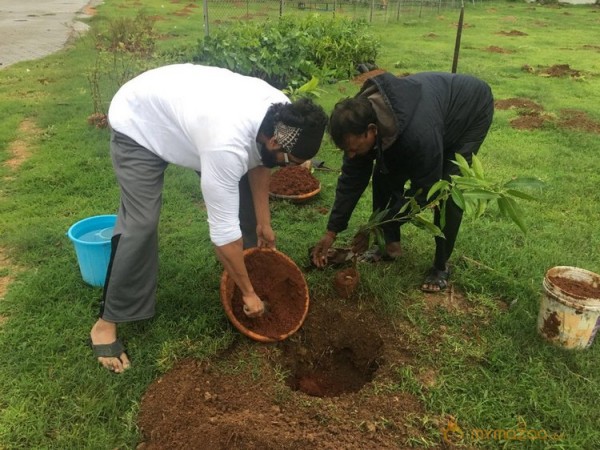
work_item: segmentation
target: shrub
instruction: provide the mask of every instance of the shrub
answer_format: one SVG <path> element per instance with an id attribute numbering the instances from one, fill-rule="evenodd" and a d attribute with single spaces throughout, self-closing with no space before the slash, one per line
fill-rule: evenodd
<path id="1" fill-rule="evenodd" d="M 357 65 L 361 63 L 374 63 L 378 52 L 379 42 L 367 32 L 368 25 L 367 21 L 356 21 L 340 18 L 325 18 L 318 15 L 312 15 L 302 18 L 285 16 L 275 21 L 269 21 L 265 23 L 239 22 L 230 26 L 220 28 L 199 42 L 198 54 L 193 58 L 194 62 L 227 68 L 242 74 L 261 78 L 278 88 L 290 87 L 298 87 L 314 76 L 325 81 L 334 81 L 351 77 L 355 74 Z"/>

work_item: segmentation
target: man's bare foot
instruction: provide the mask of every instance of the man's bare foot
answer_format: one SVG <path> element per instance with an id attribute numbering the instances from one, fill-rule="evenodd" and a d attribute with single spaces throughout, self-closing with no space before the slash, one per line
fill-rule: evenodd
<path id="1" fill-rule="evenodd" d="M 127 355 L 123 350 L 121 345 L 117 338 L 117 327 L 116 323 L 109 322 L 99 318 L 92 328 L 90 334 L 91 345 L 94 352 L 98 357 L 97 359 L 103 367 L 116 373 L 121 373 L 130 367 L 130 362 Z"/>
<path id="2" fill-rule="evenodd" d="M 386 254 L 391 258 L 397 258 L 401 256 L 402 254 L 402 250 L 400 242 L 390 242 L 386 244 Z"/>

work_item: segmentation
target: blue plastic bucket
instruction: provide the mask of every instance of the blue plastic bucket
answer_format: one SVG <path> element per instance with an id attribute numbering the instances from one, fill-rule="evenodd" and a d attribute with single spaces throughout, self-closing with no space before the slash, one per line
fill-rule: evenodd
<path id="1" fill-rule="evenodd" d="M 84 219 L 72 225 L 66 233 L 74 245 L 81 274 L 85 282 L 93 286 L 103 286 L 106 278 L 111 251 L 111 240 L 117 216 L 115 215 L 100 215 Z"/>

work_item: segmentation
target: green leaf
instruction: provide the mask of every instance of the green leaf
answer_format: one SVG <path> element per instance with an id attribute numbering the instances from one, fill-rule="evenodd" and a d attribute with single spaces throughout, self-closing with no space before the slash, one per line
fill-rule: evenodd
<path id="1" fill-rule="evenodd" d="M 451 197 L 454 202 L 463 210 L 465 210 L 466 206 L 465 204 L 465 200 L 461 191 L 455 187 L 451 187 Z"/>
<path id="2" fill-rule="evenodd" d="M 500 199 L 498 199 L 498 204 L 502 204 L 501 210 L 504 210 L 508 216 L 514 221 L 517 226 L 521 229 L 524 234 L 527 230 L 522 218 L 522 213 L 518 205 L 515 200 L 509 197 L 503 197 Z"/>
<path id="3" fill-rule="evenodd" d="M 383 231 L 381 227 L 377 227 L 374 229 L 375 235 L 375 241 L 377 245 L 382 253 L 385 252 L 385 239 Z"/>
<path id="4" fill-rule="evenodd" d="M 476 155 L 473 155 L 472 160 L 472 168 L 476 177 L 483 180 L 485 178 L 484 175 L 483 167 L 479 159 Z"/>
<path id="5" fill-rule="evenodd" d="M 465 176 L 474 176 L 474 171 L 470 168 L 468 163 L 465 158 L 461 155 L 457 153 L 455 155 L 456 160 L 452 162 L 458 166 L 462 175 Z"/>
<path id="6" fill-rule="evenodd" d="M 454 184 L 458 187 L 471 188 L 485 188 L 490 186 L 490 183 L 485 180 L 481 180 L 473 177 L 465 176 L 454 176 L 453 179 Z"/>
<path id="7" fill-rule="evenodd" d="M 299 88 L 298 89 L 299 92 L 306 93 L 312 92 L 316 90 L 319 84 L 319 79 L 314 76 L 312 76 L 311 80 L 308 82 L 304 84 Z"/>
<path id="8" fill-rule="evenodd" d="M 445 180 L 440 180 L 433 184 L 433 185 L 428 191 L 426 199 L 429 200 L 435 193 L 439 191 L 447 188 L 451 184 L 447 181 Z"/>
<path id="9" fill-rule="evenodd" d="M 411 206 L 409 201 L 406 201 L 399 210 L 398 214 L 400 214 L 406 212 L 407 209 Z"/>
<path id="10" fill-rule="evenodd" d="M 538 201 L 539 199 L 524 192 L 512 189 L 506 190 L 506 194 L 511 195 L 511 196 L 521 198 L 527 200 L 534 201 Z"/>
<path id="11" fill-rule="evenodd" d="M 540 190 L 544 188 L 546 184 L 540 179 L 536 177 L 516 177 L 504 184 L 503 187 L 510 189 L 523 189 L 521 188 L 539 189 Z"/>
<path id="12" fill-rule="evenodd" d="M 475 216 L 477 218 L 481 217 L 485 212 L 487 208 L 488 202 L 489 201 L 479 200 L 477 202 L 477 206 Z"/>
<path id="13" fill-rule="evenodd" d="M 467 191 L 463 192 L 464 199 L 477 200 L 494 200 L 500 197 L 501 194 L 494 192 L 486 190 L 480 189 L 474 189 Z"/>
<path id="14" fill-rule="evenodd" d="M 369 219 L 369 223 L 377 224 L 383 221 L 386 216 L 389 212 L 389 209 L 385 209 L 381 211 L 377 210 L 373 212 Z"/>
<path id="15" fill-rule="evenodd" d="M 444 237 L 443 233 L 432 221 L 427 219 L 420 215 L 416 215 L 412 223 L 419 228 L 423 229 L 427 231 L 431 234 L 436 237 Z"/>

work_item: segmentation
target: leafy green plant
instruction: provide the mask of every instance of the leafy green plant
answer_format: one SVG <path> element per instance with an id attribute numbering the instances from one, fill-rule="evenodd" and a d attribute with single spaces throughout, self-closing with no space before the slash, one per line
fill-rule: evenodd
<path id="1" fill-rule="evenodd" d="M 288 96 L 292 101 L 294 101 L 302 97 L 314 97 L 318 98 L 322 90 L 318 88 L 319 84 L 319 79 L 313 76 L 311 80 L 297 88 L 289 86 L 281 91 Z"/>
<path id="2" fill-rule="evenodd" d="M 468 215 L 478 218 L 482 216 L 492 202 L 496 203 L 501 214 L 509 218 L 520 228 L 523 233 L 527 232 L 522 211 L 516 199 L 521 199 L 534 201 L 538 199 L 521 189 L 534 190 L 541 190 L 545 185 L 539 178 L 531 177 L 517 177 L 503 183 L 495 183 L 485 178 L 483 167 L 477 156 L 473 155 L 471 167 L 463 156 L 456 154 L 456 160 L 452 162 L 459 167 L 461 175 L 451 175 L 451 181 L 440 180 L 432 186 L 426 196 L 426 202 L 423 206 L 417 199 L 421 192 L 417 192 L 415 196 L 407 197 L 407 201 L 393 217 L 386 219 L 390 213 L 390 209 L 373 212 L 366 223 L 360 226 L 357 234 L 367 235 L 368 242 L 374 240 L 383 252 L 385 244 L 384 236 L 381 226 L 387 223 L 399 221 L 404 223 L 408 222 L 434 236 L 443 237 L 443 229 L 445 225 L 445 210 L 448 200 L 452 200 Z M 434 208 L 440 208 L 440 228 L 426 215 L 427 211 Z"/>
<path id="3" fill-rule="evenodd" d="M 343 18 L 329 18 L 315 15 L 304 17 L 285 16 L 276 21 L 267 21 L 263 23 L 247 22 L 240 22 L 218 30 L 200 41 L 198 52 L 194 58 L 194 62 L 224 67 L 239 73 L 260 78 L 279 88 L 291 87 L 296 89 L 314 75 L 322 80 L 333 81 L 353 76 L 359 63 L 374 62 L 377 55 L 379 44 L 375 38 L 367 32 L 368 24 L 364 21 L 355 21 Z"/>

